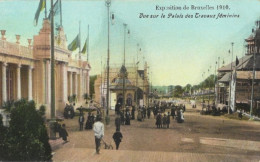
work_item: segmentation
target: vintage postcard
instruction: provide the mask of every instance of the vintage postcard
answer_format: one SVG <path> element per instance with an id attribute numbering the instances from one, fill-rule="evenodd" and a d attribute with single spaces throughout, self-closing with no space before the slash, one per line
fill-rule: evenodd
<path id="1" fill-rule="evenodd" d="M 128 162 L 161 161 L 165 162 L 178 161 L 260 161 L 260 0 L 254 0 L 0 0 L 0 146 L 0 161 L 76 161 L 99 162 Z"/>

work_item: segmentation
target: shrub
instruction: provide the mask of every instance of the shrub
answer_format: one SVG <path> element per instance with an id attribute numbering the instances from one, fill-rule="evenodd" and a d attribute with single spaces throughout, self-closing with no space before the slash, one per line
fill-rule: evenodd
<path id="1" fill-rule="evenodd" d="M 88 93 L 85 93 L 84 96 L 85 101 L 86 100 L 89 99 Z"/>
<path id="2" fill-rule="evenodd" d="M 15 103 L 15 108 L 11 110 L 11 118 L 10 125 L 8 129 L 4 143 L 7 149 L 5 154 L 4 159 L 9 161 L 47 161 L 52 159 L 50 144 L 48 142 L 49 138 L 48 137 L 46 128 L 43 121 L 42 115 L 42 111 L 36 111 L 35 101 L 27 101 L 23 99 Z"/>
<path id="3" fill-rule="evenodd" d="M 2 157 L 6 154 L 6 148 L 4 140 L 5 140 L 6 134 L 6 129 L 3 125 L 2 118 L 3 120 L 1 113 L 0 116 L 0 161 L 4 161 L 6 160 Z"/>
<path id="4" fill-rule="evenodd" d="M 14 100 L 9 100 L 5 102 L 4 101 L 2 108 L 6 110 L 8 112 L 9 112 L 13 109 L 14 105 Z"/>

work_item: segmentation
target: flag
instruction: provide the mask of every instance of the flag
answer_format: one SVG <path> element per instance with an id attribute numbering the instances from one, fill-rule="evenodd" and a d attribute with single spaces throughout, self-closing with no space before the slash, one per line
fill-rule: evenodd
<path id="1" fill-rule="evenodd" d="M 236 58 L 236 66 L 238 66 L 239 62 L 237 55 Z"/>
<path id="2" fill-rule="evenodd" d="M 38 6 L 38 8 L 35 14 L 34 22 L 34 26 L 37 26 L 38 22 L 38 19 L 41 11 L 45 8 L 46 0 L 40 0 L 40 2 Z"/>
<path id="3" fill-rule="evenodd" d="M 72 51 L 76 50 L 79 46 L 80 42 L 79 37 L 79 33 L 74 40 L 69 44 L 68 48 L 71 52 Z"/>
<path id="4" fill-rule="evenodd" d="M 61 8 L 60 4 L 60 0 L 58 0 L 54 3 L 53 8 L 53 13 L 54 11 L 53 15 L 55 16 L 59 14 L 60 14 L 60 8 Z M 51 11 L 48 16 L 48 19 L 51 20 Z"/>
<path id="5" fill-rule="evenodd" d="M 87 44 L 88 38 L 87 38 L 84 45 L 83 49 L 82 49 L 81 53 L 85 54 L 87 49 Z"/>

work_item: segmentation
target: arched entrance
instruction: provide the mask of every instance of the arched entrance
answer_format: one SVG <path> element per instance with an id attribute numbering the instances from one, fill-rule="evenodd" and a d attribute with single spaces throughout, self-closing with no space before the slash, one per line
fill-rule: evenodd
<path id="1" fill-rule="evenodd" d="M 117 97 L 117 104 L 121 103 L 119 104 L 122 105 L 123 105 L 123 95 L 122 94 L 118 94 Z"/>
<path id="2" fill-rule="evenodd" d="M 132 102 L 133 98 L 132 94 L 128 93 L 130 94 L 127 94 L 127 98 L 126 103 L 127 106 L 132 106 Z"/>

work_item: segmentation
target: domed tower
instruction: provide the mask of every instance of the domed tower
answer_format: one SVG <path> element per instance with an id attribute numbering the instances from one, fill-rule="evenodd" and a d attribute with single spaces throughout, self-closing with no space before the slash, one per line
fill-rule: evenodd
<path id="1" fill-rule="evenodd" d="M 260 19 L 255 22 L 256 26 L 256 28 L 254 29 L 252 29 L 252 34 L 246 39 L 245 40 L 247 44 L 246 47 L 247 47 L 247 51 L 246 55 L 253 55 L 255 52 L 255 54 L 259 54 L 260 52 Z"/>

